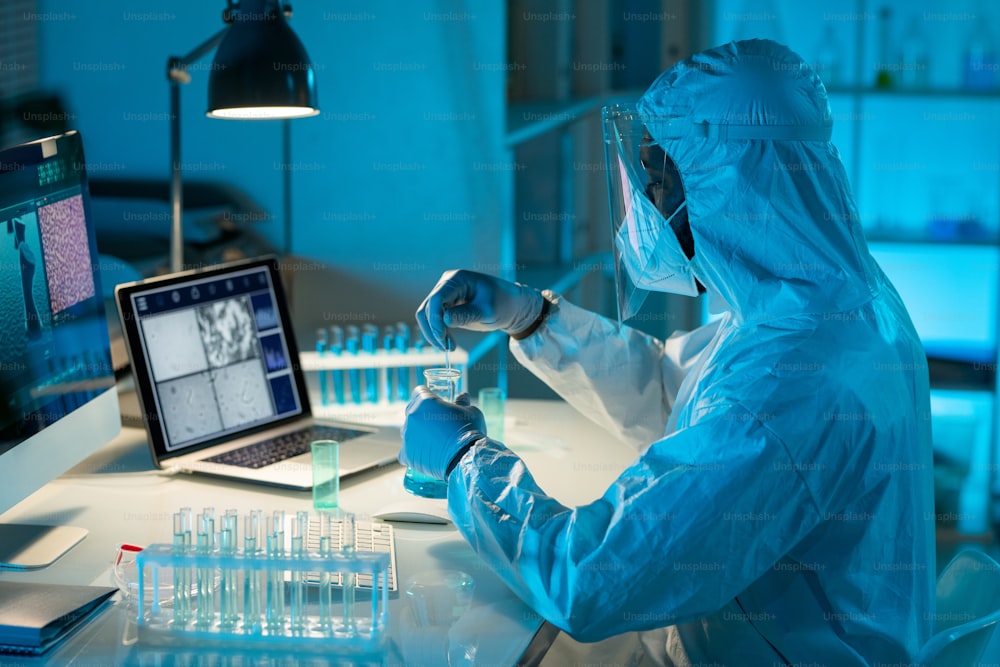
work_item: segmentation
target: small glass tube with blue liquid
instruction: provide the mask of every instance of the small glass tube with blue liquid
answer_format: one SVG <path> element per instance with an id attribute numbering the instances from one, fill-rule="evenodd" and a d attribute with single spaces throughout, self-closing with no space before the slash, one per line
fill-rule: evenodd
<path id="1" fill-rule="evenodd" d="M 370 366 L 364 369 L 365 399 L 369 403 L 378 403 L 378 391 L 377 370 L 374 366 Z M 378 338 L 379 336 L 378 327 L 372 324 L 365 324 L 362 330 L 362 351 L 373 356 L 375 355 L 378 345 Z"/>
<path id="2" fill-rule="evenodd" d="M 304 572 L 294 569 L 291 573 L 290 592 L 290 628 L 293 634 L 302 634 L 307 630 L 306 622 L 306 585 Z M 309 515 L 308 511 L 298 511 L 292 523 L 290 550 L 291 557 L 300 559 L 306 556 L 306 543 L 308 535 Z"/>
<path id="3" fill-rule="evenodd" d="M 355 618 L 356 584 L 356 576 L 354 572 L 348 570 L 342 573 L 343 614 L 343 625 L 339 633 L 346 636 L 353 636 L 357 631 Z M 354 513 L 344 512 L 341 516 L 341 553 L 349 557 L 355 555 L 356 527 L 356 519 Z"/>
<path id="4" fill-rule="evenodd" d="M 317 355 L 322 359 L 327 352 L 329 343 L 327 331 L 324 327 L 317 329 L 316 348 Z M 327 371 L 320 369 L 318 373 L 319 390 L 321 399 L 321 405 L 328 406 L 330 402 L 327 384 Z"/>
<path id="5" fill-rule="evenodd" d="M 267 570 L 267 590 L 265 615 L 268 633 L 274 635 L 281 635 L 284 631 L 286 619 L 284 570 Z M 267 558 L 283 558 L 285 554 L 284 542 L 285 516 L 284 511 L 278 510 L 269 518 L 266 537 Z"/>
<path id="6" fill-rule="evenodd" d="M 401 366 L 396 369 L 397 374 L 396 385 L 396 395 L 399 401 L 408 401 L 411 389 L 410 382 L 410 368 L 407 366 Z M 405 323 L 401 322 L 396 324 L 395 345 L 397 352 L 401 354 L 409 354 L 410 350 L 410 329 Z"/>
<path id="7" fill-rule="evenodd" d="M 222 628 L 229 630 L 235 628 L 239 620 L 239 606 L 238 602 L 240 591 L 238 571 L 230 569 L 224 569 L 221 574 L 220 601 L 220 623 Z M 219 532 L 219 550 L 221 555 L 228 556 L 234 556 L 238 549 L 238 513 L 236 509 L 227 509 L 223 515 L 221 528 Z"/>
<path id="8" fill-rule="evenodd" d="M 174 584 L 174 598 L 173 603 L 175 624 L 185 626 L 191 617 L 191 586 L 190 569 L 179 567 L 173 570 Z M 192 511 L 191 507 L 186 507 L 173 514 L 174 532 L 173 548 L 175 554 L 187 554 L 192 547 Z"/>
<path id="9" fill-rule="evenodd" d="M 197 597 L 196 624 L 203 627 L 211 625 L 215 620 L 214 597 L 215 569 L 209 568 L 198 568 L 197 573 Z M 211 555 L 215 549 L 215 509 L 207 506 L 198 517 L 197 526 L 197 552 L 201 555 Z"/>
<path id="10" fill-rule="evenodd" d="M 382 376 L 382 394 L 385 398 L 386 402 L 392 402 L 396 399 L 393 390 L 393 373 L 391 368 L 385 366 L 379 369 Z M 390 355 L 395 353 L 395 326 L 388 325 L 383 328 L 382 339 L 382 348 L 386 355 Z"/>
<path id="11" fill-rule="evenodd" d="M 342 327 L 338 325 L 330 326 L 329 347 L 329 352 L 336 356 L 341 356 L 345 348 L 345 342 L 344 331 Z M 332 378 L 334 401 L 341 406 L 345 403 L 344 386 L 344 370 L 335 368 L 332 372 Z"/>
<path id="12" fill-rule="evenodd" d="M 346 328 L 345 349 L 349 354 L 357 356 L 361 347 L 360 329 L 354 325 L 350 325 Z M 360 371 L 357 367 L 348 369 L 351 398 L 352 402 L 356 404 L 361 404 L 361 376 Z"/>
<path id="13" fill-rule="evenodd" d="M 264 589 L 261 580 L 266 572 L 260 570 L 246 569 L 244 583 L 244 610 L 243 619 L 245 632 L 257 635 L 261 634 L 263 630 L 262 621 L 262 600 Z M 265 526 L 263 510 L 254 510 L 244 517 L 245 526 L 243 544 L 244 554 L 249 558 L 259 558 L 265 555 L 263 551 L 264 546 L 263 533 Z"/>

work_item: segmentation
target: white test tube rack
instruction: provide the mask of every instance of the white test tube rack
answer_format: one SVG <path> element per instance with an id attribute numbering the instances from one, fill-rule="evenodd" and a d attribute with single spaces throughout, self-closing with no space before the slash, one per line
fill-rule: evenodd
<path id="1" fill-rule="evenodd" d="M 137 554 L 138 583 L 137 622 L 139 640 L 157 644 L 196 640 L 208 642 L 251 644 L 263 647 L 332 652 L 343 650 L 351 652 L 379 650 L 388 626 L 389 554 L 366 552 L 320 554 L 316 551 L 304 552 L 300 555 L 273 556 L 261 551 L 248 554 L 239 549 L 225 555 L 217 549 L 209 553 L 200 553 L 193 548 L 180 552 L 171 544 L 152 544 Z M 373 584 L 369 601 L 358 600 L 349 607 L 335 604 L 324 609 L 321 597 L 330 593 L 320 586 L 303 583 L 302 605 L 297 610 L 282 602 L 286 617 L 275 622 L 266 598 L 268 583 L 278 576 L 281 588 L 288 588 L 288 582 L 323 580 L 322 573 L 329 573 L 332 585 L 356 575 L 369 575 Z M 176 601 L 160 600 L 160 583 L 183 571 L 191 582 L 198 572 L 210 571 L 220 578 L 228 577 L 237 596 L 235 616 L 225 617 L 221 591 L 215 587 L 206 599 L 192 592 L 187 597 L 187 620 L 178 621 L 175 611 Z M 255 577 L 260 585 L 253 588 L 261 599 L 249 600 L 244 596 L 248 580 Z M 211 610 L 208 615 L 198 611 Z"/>
<path id="2" fill-rule="evenodd" d="M 308 350 L 300 351 L 300 366 L 303 372 L 310 374 L 326 373 L 321 383 L 317 376 L 317 387 L 325 384 L 328 401 L 312 400 L 312 412 L 318 416 L 349 418 L 353 421 L 392 421 L 401 417 L 412 388 L 425 382 L 419 370 L 432 367 L 443 367 L 449 364 L 462 372 L 459 392 L 465 391 L 467 386 L 468 353 L 460 347 L 447 353 L 431 348 L 412 348 L 405 352 L 378 349 L 374 352 L 343 353 L 339 354 L 326 353 L 322 354 Z M 399 369 L 408 369 L 408 384 L 402 396 L 398 390 Z M 333 372 L 340 373 L 343 402 L 335 398 Z M 368 401 L 368 383 L 373 376 L 377 386 L 377 401 Z"/>

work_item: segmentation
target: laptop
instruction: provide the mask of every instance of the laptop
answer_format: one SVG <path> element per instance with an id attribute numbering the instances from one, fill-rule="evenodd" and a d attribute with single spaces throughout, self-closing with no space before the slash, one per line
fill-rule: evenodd
<path id="1" fill-rule="evenodd" d="M 121 284 L 114 291 L 143 419 L 154 462 L 159 467 L 302 490 L 312 489 L 309 445 L 313 440 L 330 439 L 339 441 L 339 468 L 342 477 L 396 462 L 401 442 L 398 428 L 313 418 L 275 257 L 264 257 Z"/>

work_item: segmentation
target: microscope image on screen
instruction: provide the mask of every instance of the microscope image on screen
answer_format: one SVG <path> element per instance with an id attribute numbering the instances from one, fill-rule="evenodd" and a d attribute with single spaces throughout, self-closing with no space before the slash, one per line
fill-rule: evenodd
<path id="1" fill-rule="evenodd" d="M 197 309 L 198 325 L 210 366 L 218 368 L 258 356 L 256 331 L 248 297 L 239 297 L 212 302 Z"/>
<path id="2" fill-rule="evenodd" d="M 171 312 L 142 319 L 142 325 L 148 345 L 149 361 L 153 370 L 166 429 L 173 446 L 271 417 L 276 413 L 268 386 L 267 372 L 258 341 L 256 324 L 249 296 L 239 296 L 205 303 L 193 309 Z M 193 299 L 204 296 L 192 294 Z"/>
<path id="3" fill-rule="evenodd" d="M 38 210 L 39 226 L 42 240 L 50 301 L 53 313 L 59 313 L 95 295 L 95 285 L 91 262 L 82 196 L 77 195 L 41 206 Z"/>

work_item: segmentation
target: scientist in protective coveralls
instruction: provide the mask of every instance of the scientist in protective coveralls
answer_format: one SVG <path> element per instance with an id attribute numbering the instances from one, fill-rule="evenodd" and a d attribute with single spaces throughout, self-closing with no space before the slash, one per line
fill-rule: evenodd
<path id="1" fill-rule="evenodd" d="M 553 624 L 583 643 L 624 635 L 644 649 L 646 664 L 755 666 L 908 664 L 932 631 L 935 565 L 928 377 L 924 352 L 900 298 L 867 249 L 844 168 L 831 138 L 832 119 L 824 86 L 811 68 L 791 50 L 768 40 L 730 43 L 695 55 L 662 73 L 634 107 L 605 108 L 605 135 L 612 196 L 621 317 L 632 315 L 648 289 L 688 295 L 706 292 L 717 319 L 691 332 L 661 341 L 575 306 L 555 294 L 468 271 L 447 271 L 417 311 L 421 328 L 433 345 L 450 346 L 447 327 L 507 331 L 515 357 L 583 414 L 635 445 L 640 454 L 599 499 L 583 507 L 565 507 L 540 489 L 519 457 L 486 434 L 482 414 L 466 402 L 450 405 L 417 387 L 407 408 L 400 461 L 448 482 L 448 509 L 459 531 L 517 595 Z"/>

